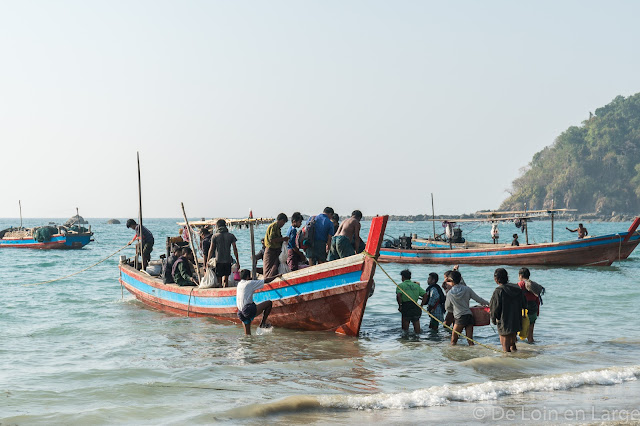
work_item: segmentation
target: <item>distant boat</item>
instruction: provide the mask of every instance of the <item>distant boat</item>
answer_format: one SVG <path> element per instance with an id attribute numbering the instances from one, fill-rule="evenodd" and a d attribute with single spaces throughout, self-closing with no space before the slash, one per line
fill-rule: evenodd
<path id="1" fill-rule="evenodd" d="M 498 244 L 460 241 L 462 242 L 448 242 L 440 240 L 400 237 L 400 247 L 383 247 L 380 252 L 379 262 L 419 264 L 461 264 L 529 266 L 539 265 L 556 266 L 610 266 L 613 262 L 627 259 L 640 242 L 640 233 L 636 231 L 640 223 L 640 217 L 636 217 L 629 229 L 618 233 L 567 241 L 536 244 L 524 244 L 517 246 Z"/>
<path id="2" fill-rule="evenodd" d="M 41 226 L 43 227 L 26 228 L 22 227 L 16 228 L 10 228 L 0 231 L 0 248 L 22 248 L 45 249 L 78 249 L 83 247 L 91 242 L 93 234 L 90 227 L 73 226 L 69 227 L 63 226 Z"/>
<path id="3" fill-rule="evenodd" d="M 368 298 L 373 291 L 376 262 L 370 257 L 362 253 L 288 273 L 268 284 L 253 295 L 256 303 L 272 299 L 274 305 L 268 320 L 276 327 L 317 331 L 329 331 L 357 337 Z M 210 317 L 239 323 L 236 305 L 236 287 L 201 289 L 195 287 L 181 287 L 175 284 L 163 284 L 160 278 L 151 276 L 134 268 L 128 260 L 119 265 L 121 284 L 138 299 L 145 304 L 160 310 L 189 317 Z M 365 251 L 375 257 L 378 255 L 389 216 L 373 217 Z"/>

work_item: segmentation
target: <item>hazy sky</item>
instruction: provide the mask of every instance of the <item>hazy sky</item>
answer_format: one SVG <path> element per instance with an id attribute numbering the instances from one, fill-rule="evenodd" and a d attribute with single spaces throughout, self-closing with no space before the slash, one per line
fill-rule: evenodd
<path id="1" fill-rule="evenodd" d="M 640 91 L 640 2 L 408 1 L 18 1 L 0 0 L 0 154 L 3 180 L 0 217 L 18 217 L 18 200 L 22 200 L 24 217 L 70 217 L 78 206 L 84 217 L 135 217 L 137 213 L 136 150 L 141 155 L 144 216 L 151 217 L 179 217 L 181 200 L 191 217 L 247 216 L 250 207 L 258 217 L 298 211 L 314 214 L 329 204 L 343 216 L 358 208 L 366 215 L 431 212 L 430 193 L 434 193 L 437 215 L 497 208 L 522 167 L 570 125 L 579 125 L 593 111 L 619 95 L 628 96 Z"/>

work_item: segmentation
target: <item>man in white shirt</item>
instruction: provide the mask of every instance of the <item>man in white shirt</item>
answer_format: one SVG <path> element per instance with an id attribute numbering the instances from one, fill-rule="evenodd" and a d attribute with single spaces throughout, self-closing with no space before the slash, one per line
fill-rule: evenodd
<path id="1" fill-rule="evenodd" d="M 244 325 L 245 331 L 245 335 L 251 335 L 251 323 L 255 317 L 264 312 L 262 320 L 259 327 L 266 328 L 272 326 L 266 321 L 272 309 L 272 300 L 267 300 L 256 305 L 253 300 L 253 293 L 258 290 L 263 288 L 265 283 L 268 283 L 282 276 L 282 274 L 270 277 L 264 280 L 250 280 L 251 272 L 246 269 L 240 270 L 241 280 L 237 286 L 236 303 L 238 310 L 238 316 Z"/>

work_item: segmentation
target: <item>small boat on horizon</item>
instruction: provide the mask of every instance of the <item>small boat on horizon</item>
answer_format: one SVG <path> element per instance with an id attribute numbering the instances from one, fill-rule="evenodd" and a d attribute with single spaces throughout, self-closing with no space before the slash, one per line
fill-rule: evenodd
<path id="1" fill-rule="evenodd" d="M 268 321 L 274 326 L 291 329 L 314 331 L 330 331 L 350 336 L 358 336 L 367 301 L 374 288 L 375 259 L 379 253 L 389 216 L 373 217 L 364 253 L 328 262 L 287 273 L 266 285 L 254 294 L 256 304 L 270 299 L 274 304 Z M 237 313 L 235 287 L 201 289 L 197 287 L 181 287 L 175 284 L 164 284 L 159 277 L 154 277 L 135 268 L 131 260 L 123 259 L 119 266 L 121 285 L 143 303 L 159 310 L 189 317 L 208 317 L 240 323 Z"/>

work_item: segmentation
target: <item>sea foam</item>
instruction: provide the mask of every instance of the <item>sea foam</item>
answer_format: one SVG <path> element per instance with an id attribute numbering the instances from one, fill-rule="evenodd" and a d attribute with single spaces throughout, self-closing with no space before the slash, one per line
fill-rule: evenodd
<path id="1" fill-rule="evenodd" d="M 395 409 L 405 409 L 446 405 L 452 402 L 474 402 L 495 400 L 501 397 L 524 394 L 532 392 L 548 392 L 573 389 L 584 386 L 605 385 L 613 385 L 636 380 L 640 377 L 640 365 L 622 367 L 616 367 L 580 372 L 571 372 L 555 375 L 535 376 L 527 378 L 503 381 L 492 381 L 471 384 L 434 386 L 409 392 L 372 394 L 366 395 L 323 395 L 319 396 L 307 395 L 290 396 L 273 402 L 253 404 L 233 409 L 226 413 L 232 417 L 258 417 L 266 415 L 303 411 L 325 409 L 370 410 Z"/>
<path id="2" fill-rule="evenodd" d="M 448 404 L 453 401 L 462 402 L 472 402 L 494 400 L 504 396 L 517 395 L 533 392 L 567 390 L 588 385 L 612 385 L 634 380 L 640 377 L 640 365 L 624 367 L 612 367 L 603 369 L 580 372 L 563 373 L 556 375 L 537 376 L 521 379 L 502 381 L 490 381 L 476 384 L 435 386 L 408 392 L 350 396 L 344 395 L 330 395 L 317 397 L 321 406 L 329 408 L 356 409 L 404 409 L 418 407 L 425 407 Z"/>

